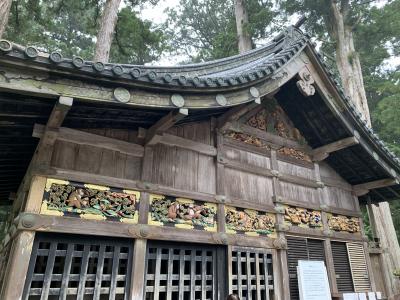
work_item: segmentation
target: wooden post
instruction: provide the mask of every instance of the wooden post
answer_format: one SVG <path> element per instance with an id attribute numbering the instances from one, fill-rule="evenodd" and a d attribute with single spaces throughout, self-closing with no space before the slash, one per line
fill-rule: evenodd
<path id="1" fill-rule="evenodd" d="M 130 298 L 131 300 L 144 299 L 145 276 L 146 266 L 146 261 L 147 239 L 136 239 L 134 244 L 133 261 L 131 275 L 131 291 Z"/>
<path id="2" fill-rule="evenodd" d="M 325 257 L 327 272 L 330 284 L 332 294 L 337 294 L 338 292 L 335 272 L 331 246 L 331 240 L 328 238 L 324 240 L 324 247 Z"/>
<path id="3" fill-rule="evenodd" d="M 279 268 L 278 275 L 279 273 L 280 277 L 274 279 L 274 283 L 275 287 L 274 291 L 276 299 L 279 300 L 290 299 L 289 276 L 287 258 L 287 250 L 281 249 L 276 251 L 275 255 L 276 255 L 280 265 L 274 265 L 274 268 Z M 279 199 L 281 192 L 280 182 L 278 177 L 275 176 L 272 178 L 273 182 L 273 199 Z M 277 157 L 277 153 L 276 149 L 271 149 L 271 169 L 275 171 L 279 172 L 279 167 Z M 284 220 L 283 215 L 277 213 L 276 218 L 276 224 L 280 225 L 284 225 Z M 282 232 L 278 232 L 278 238 L 285 238 L 285 234 Z"/>
<path id="4" fill-rule="evenodd" d="M 31 231 L 21 231 L 16 237 L 13 243 L 7 268 L 6 274 L 8 274 L 6 279 L 4 282 L 3 287 L 0 298 L 5 300 L 8 299 L 18 300 L 22 299 L 25 280 L 28 268 L 35 235 L 35 233 Z"/>
<path id="5" fill-rule="evenodd" d="M 30 186 L 30 187 L 24 210 L 24 212 L 37 213 L 41 212 L 40 211 L 41 205 L 42 203 L 43 193 L 45 189 L 47 178 L 39 176 L 33 176 Z"/>

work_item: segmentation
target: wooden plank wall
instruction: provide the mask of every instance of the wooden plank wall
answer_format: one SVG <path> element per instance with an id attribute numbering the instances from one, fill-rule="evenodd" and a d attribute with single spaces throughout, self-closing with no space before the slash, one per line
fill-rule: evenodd
<path id="1" fill-rule="evenodd" d="M 181 190 L 216 195 L 216 160 L 214 156 L 179 147 L 162 144 L 156 144 L 153 148 L 153 160 L 148 181 L 153 183 Z M 253 170 L 271 170 L 271 161 L 267 151 L 263 153 L 249 150 L 246 146 L 238 148 L 231 144 L 225 144 L 222 153 L 217 155 L 244 168 L 232 167 L 229 163 L 225 167 L 225 176 L 224 183 L 228 200 L 234 205 L 259 208 L 273 206 L 273 181 L 272 177 Z M 132 180 L 141 180 L 143 158 L 108 149 L 104 149 L 100 146 L 80 145 L 65 141 L 57 141 L 55 147 L 51 161 L 51 166 L 58 168 Z M 306 206 L 318 207 L 323 204 L 336 208 L 351 210 L 357 210 L 356 200 L 351 193 L 351 186 L 344 181 L 338 174 L 325 163 L 320 163 L 321 180 L 325 183 L 325 194 L 327 199 L 321 199 L 317 188 L 283 180 L 279 181 L 282 199 L 291 200 Z M 170 128 L 167 133 L 181 138 L 215 147 L 213 123 L 209 120 L 196 123 L 184 124 Z M 316 168 L 307 164 L 296 164 L 278 160 L 278 173 L 302 178 L 310 182 L 317 182 Z M 91 129 L 87 132 L 129 142 L 137 142 L 137 131 L 102 129 Z"/>
<path id="2" fill-rule="evenodd" d="M 246 202 L 256 204 L 256 206 L 268 205 L 273 206 L 272 197 L 273 193 L 272 184 L 272 178 L 263 176 L 240 170 L 233 169 L 225 166 L 225 183 L 227 196 L 233 200 L 232 202 L 242 205 L 246 204 Z M 267 169 L 271 168 L 270 158 L 259 154 L 248 152 L 243 150 L 235 149 L 231 147 L 225 146 L 223 155 L 230 160 L 233 161 L 239 162 L 244 165 L 248 165 Z"/>

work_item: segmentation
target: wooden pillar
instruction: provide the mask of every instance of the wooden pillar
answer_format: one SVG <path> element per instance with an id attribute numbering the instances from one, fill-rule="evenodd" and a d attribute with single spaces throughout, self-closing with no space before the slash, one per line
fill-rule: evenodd
<path id="1" fill-rule="evenodd" d="M 146 268 L 146 261 L 147 239 L 136 239 L 134 243 L 134 247 L 132 264 L 131 277 L 131 291 L 130 298 L 131 300 L 144 299 L 145 274 Z"/>
<path id="2" fill-rule="evenodd" d="M 23 291 L 28 268 L 34 240 L 35 233 L 31 231 L 23 231 L 18 233 L 14 241 L 12 247 L 9 261 L 7 267 L 6 276 L 1 293 L 0 299 L 13 299 L 17 300 L 22 299 Z"/>
<path id="3" fill-rule="evenodd" d="M 274 266 L 274 268 L 279 268 L 273 274 L 278 276 L 276 279 L 274 275 L 274 289 L 276 300 L 281 300 L 290 299 L 289 276 L 288 270 L 287 255 L 287 249 L 279 249 L 274 253 L 276 257 L 274 262 L 279 264 Z M 280 198 L 281 193 L 281 189 L 279 180 L 278 176 L 272 177 L 273 183 L 273 198 L 275 201 Z M 279 168 L 276 149 L 271 149 L 271 169 L 279 175 Z M 280 214 L 276 214 L 276 222 L 278 226 L 284 224 L 284 217 Z M 285 233 L 281 232 L 277 232 L 277 239 L 285 239 Z M 275 203 L 276 206 L 279 206 L 280 204 Z"/>
<path id="4" fill-rule="evenodd" d="M 321 179 L 320 170 L 320 166 L 318 162 L 314 162 L 314 179 L 320 183 L 320 187 L 317 188 L 320 202 L 322 223 L 323 223 L 324 232 L 328 235 L 330 234 L 330 231 L 328 223 L 327 214 L 325 210 L 328 206 L 328 192 L 326 187 L 323 183 Z M 330 283 L 331 293 L 334 294 L 338 293 L 336 278 L 334 267 L 333 258 L 331 247 L 331 239 L 327 237 L 324 241 L 324 245 L 325 259 L 328 277 Z"/>

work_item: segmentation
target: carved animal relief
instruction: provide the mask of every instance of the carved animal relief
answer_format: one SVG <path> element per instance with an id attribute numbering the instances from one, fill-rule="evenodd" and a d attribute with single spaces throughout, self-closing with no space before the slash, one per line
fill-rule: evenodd
<path id="1" fill-rule="evenodd" d="M 313 85 L 315 82 L 314 78 L 312 76 L 308 70 L 309 69 L 303 68 L 299 73 L 300 80 L 296 82 L 297 86 L 302 94 L 305 96 L 311 96 L 315 94 L 315 89 Z"/>
<path id="2" fill-rule="evenodd" d="M 83 218 L 105 220 L 117 220 L 124 222 L 136 223 L 138 218 L 138 206 L 140 198 L 140 192 L 128 190 L 124 190 L 75 182 L 71 182 L 51 179 L 48 178 L 41 209 L 42 214 L 69 216 L 79 216 Z"/>
<path id="3" fill-rule="evenodd" d="M 247 209 L 243 209 L 232 207 L 226 206 L 225 208 L 226 212 L 225 217 L 226 224 L 226 228 L 228 233 L 233 233 L 253 235 L 270 235 L 275 232 L 275 227 L 276 219 L 274 215 L 268 213 Z"/>
<path id="4" fill-rule="evenodd" d="M 188 199 L 157 195 L 151 195 L 150 204 L 149 223 L 155 225 L 164 226 L 170 226 L 203 230 L 216 231 L 217 227 L 216 222 L 216 214 L 217 208 L 216 204 L 197 201 Z"/>
<path id="5" fill-rule="evenodd" d="M 360 223 L 358 218 L 354 217 L 349 217 L 340 215 L 336 215 L 328 214 L 328 224 L 330 229 L 336 231 L 340 232 L 359 233 L 360 231 Z"/>
<path id="6" fill-rule="evenodd" d="M 307 228 L 322 228 L 323 227 L 321 216 L 321 212 L 309 209 L 294 207 L 289 206 L 285 206 L 285 212 L 284 219 L 287 224 Z"/>

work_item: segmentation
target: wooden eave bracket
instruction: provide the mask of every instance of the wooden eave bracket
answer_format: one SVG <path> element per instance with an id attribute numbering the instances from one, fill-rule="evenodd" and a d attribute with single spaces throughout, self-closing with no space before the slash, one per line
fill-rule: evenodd
<path id="1" fill-rule="evenodd" d="M 257 98 L 252 101 L 252 102 L 242 105 L 234 107 L 229 110 L 219 117 L 218 116 L 217 122 L 217 126 L 221 132 L 225 131 L 229 127 L 229 123 L 237 121 L 241 117 L 261 104 L 261 98 Z"/>
<path id="2" fill-rule="evenodd" d="M 187 116 L 189 113 L 188 109 L 180 108 L 180 109 L 172 111 L 158 121 L 146 131 L 144 145 L 152 145 L 156 144 L 160 142 L 164 133 L 178 122 Z M 139 130 L 139 136 L 144 134 L 144 130 Z"/>
<path id="3" fill-rule="evenodd" d="M 370 190 L 391 186 L 396 185 L 400 183 L 398 179 L 389 178 L 387 179 L 383 179 L 369 182 L 361 184 L 355 185 L 353 187 L 354 194 L 358 197 L 367 194 Z"/>
<path id="4" fill-rule="evenodd" d="M 44 132 L 41 138 L 38 146 L 36 151 L 37 153 L 37 160 L 36 162 L 38 165 L 43 164 L 48 164 L 48 151 L 54 144 L 57 138 L 58 134 L 58 130 L 62 124 L 66 116 L 73 104 L 73 98 L 61 96 L 55 104 L 47 122 Z"/>
<path id="5" fill-rule="evenodd" d="M 342 139 L 323 146 L 316 148 L 311 151 L 311 154 L 313 161 L 321 161 L 326 159 L 329 155 L 329 154 L 346 148 L 352 146 L 356 145 L 360 143 L 359 136 L 360 135 L 356 132 L 355 131 L 354 136 Z"/>

